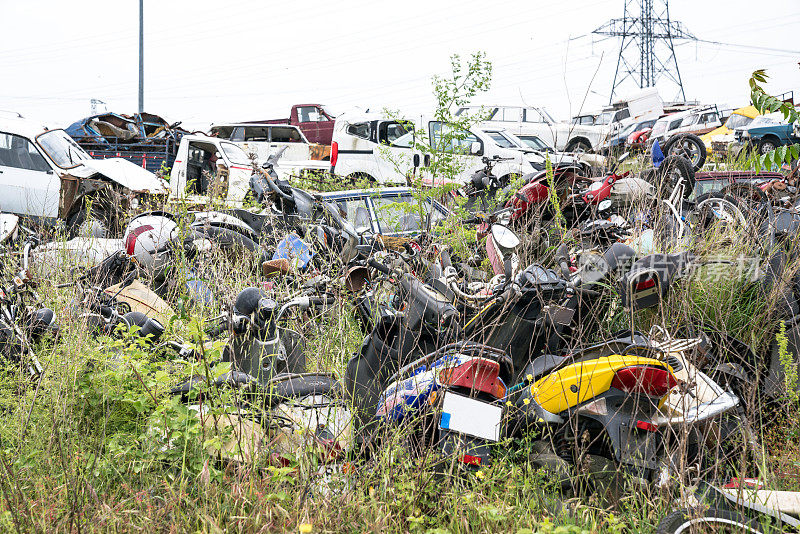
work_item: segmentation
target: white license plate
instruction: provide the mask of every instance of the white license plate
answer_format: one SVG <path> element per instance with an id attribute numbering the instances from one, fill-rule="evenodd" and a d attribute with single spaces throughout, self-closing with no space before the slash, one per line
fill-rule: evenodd
<path id="1" fill-rule="evenodd" d="M 448 392 L 444 396 L 440 421 L 440 428 L 495 442 L 499 440 L 502 415 L 502 407 L 486 403 L 478 400 Z"/>

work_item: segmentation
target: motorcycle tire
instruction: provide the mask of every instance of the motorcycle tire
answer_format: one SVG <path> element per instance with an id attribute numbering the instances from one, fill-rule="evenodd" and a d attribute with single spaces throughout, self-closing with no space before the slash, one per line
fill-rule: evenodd
<path id="1" fill-rule="evenodd" d="M 666 194 L 661 196 L 664 198 L 668 196 L 678 184 L 680 178 L 685 182 L 684 186 L 683 198 L 688 199 L 694 191 L 696 182 L 695 176 L 695 172 L 690 161 L 681 156 L 668 156 L 661 164 L 658 170 L 658 184 L 657 188 L 662 190 Z"/>
<path id="2" fill-rule="evenodd" d="M 697 136 L 693 134 L 684 134 L 675 136 L 668 140 L 664 147 L 663 152 L 666 156 L 681 156 L 689 160 L 695 172 L 702 168 L 707 158 L 707 150 L 704 142 Z"/>
<path id="3" fill-rule="evenodd" d="M 737 512 L 716 508 L 711 508 L 704 510 L 686 508 L 674 511 L 667 515 L 656 528 L 656 534 L 688 534 L 706 532 L 737 532 L 762 533 L 766 532 L 756 519 L 748 518 Z"/>

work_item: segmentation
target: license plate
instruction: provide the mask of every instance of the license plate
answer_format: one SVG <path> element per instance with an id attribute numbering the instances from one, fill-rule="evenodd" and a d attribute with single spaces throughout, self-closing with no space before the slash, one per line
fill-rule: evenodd
<path id="1" fill-rule="evenodd" d="M 449 392 L 445 392 L 442 407 L 442 413 L 440 421 L 440 428 L 495 442 L 499 440 L 503 407 L 494 405 L 474 399 Z"/>

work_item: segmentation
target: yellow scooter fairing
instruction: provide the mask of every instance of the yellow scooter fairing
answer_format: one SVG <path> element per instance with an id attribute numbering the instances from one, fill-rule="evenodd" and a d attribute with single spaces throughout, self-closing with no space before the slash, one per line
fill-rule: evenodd
<path id="1" fill-rule="evenodd" d="M 569 365 L 538 380 L 531 387 L 531 398 L 543 409 L 553 414 L 558 414 L 568 409 L 572 408 L 605 392 L 609 389 L 616 372 L 625 367 L 644 365 L 663 368 L 674 375 L 673 369 L 665 362 L 650 358 L 632 355 L 611 355 L 611 356 L 582 361 Z"/>

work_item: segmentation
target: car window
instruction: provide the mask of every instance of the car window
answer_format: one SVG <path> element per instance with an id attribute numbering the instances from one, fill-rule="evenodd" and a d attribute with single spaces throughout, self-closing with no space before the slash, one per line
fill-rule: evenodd
<path id="1" fill-rule="evenodd" d="M 683 118 L 680 124 L 681 127 L 689 126 L 693 125 L 697 123 L 699 119 L 699 115 L 690 115 L 684 118 Z"/>
<path id="2" fill-rule="evenodd" d="M 424 224 L 420 212 L 420 206 L 419 201 L 414 199 L 411 195 L 400 195 L 402 196 L 382 197 L 374 197 L 372 200 L 380 228 L 381 233 L 394 233 L 414 231 L 422 231 Z M 426 202 L 427 206 L 426 213 L 428 211 L 430 204 Z"/>
<path id="3" fill-rule="evenodd" d="M 232 126 L 215 126 L 211 128 L 211 135 L 217 137 L 226 139 L 230 139 L 233 133 L 236 128 Z"/>
<path id="4" fill-rule="evenodd" d="M 409 123 L 391 122 L 382 122 L 379 127 L 379 143 L 392 146 L 406 148 L 410 148 L 413 141 L 413 125 Z"/>
<path id="5" fill-rule="evenodd" d="M 329 120 L 325 115 L 321 114 L 316 106 L 302 106 L 298 108 L 298 117 L 300 122 L 326 122 Z"/>
<path id="6" fill-rule="evenodd" d="M 533 123 L 541 123 L 545 122 L 541 114 L 537 110 L 533 109 L 524 109 L 524 116 L 523 121 Z M 581 121 L 583 118 L 581 116 Z"/>
<path id="7" fill-rule="evenodd" d="M 535 150 L 547 150 L 548 148 L 547 144 L 545 143 L 539 138 L 535 136 L 517 136 L 521 140 L 531 148 Z"/>
<path id="8" fill-rule="evenodd" d="M 505 137 L 502 133 L 498 132 L 488 132 L 489 137 L 499 146 L 503 148 L 517 148 L 515 144 L 509 139 Z"/>
<path id="9" fill-rule="evenodd" d="M 45 159 L 28 139 L 12 134 L 0 133 L 0 166 L 16 168 L 35 171 L 46 172 L 51 170 Z"/>
<path id="10" fill-rule="evenodd" d="M 490 120 L 494 121 L 513 122 L 518 122 L 520 118 L 520 108 L 514 107 L 501 107 L 496 109 Z"/>
<path id="11" fill-rule="evenodd" d="M 68 136 L 64 130 L 59 129 L 48 131 L 37 136 L 36 141 L 39 146 L 50 158 L 55 164 L 62 168 L 66 169 L 73 168 L 81 164 L 81 161 L 86 161 L 92 159 L 72 138 Z"/>
<path id="12" fill-rule="evenodd" d="M 701 115 L 700 120 L 699 122 L 703 123 L 714 122 L 718 120 L 718 118 L 716 112 L 712 112 L 708 113 L 705 113 Z"/>
<path id="13" fill-rule="evenodd" d="M 251 163 L 248 155 L 239 146 L 226 142 L 222 142 L 220 145 L 227 158 L 233 163 L 241 164 L 249 166 Z"/>
<path id="14" fill-rule="evenodd" d="M 340 215 L 353 225 L 358 232 L 364 229 L 371 229 L 370 216 L 364 198 L 353 198 L 351 199 L 339 199 L 332 202 L 338 207 Z"/>
<path id="15" fill-rule="evenodd" d="M 371 123 L 367 122 L 361 122 L 348 125 L 347 129 L 347 133 L 354 136 L 366 139 L 370 139 L 371 127 Z"/>
<path id="16" fill-rule="evenodd" d="M 239 142 L 243 142 L 245 140 L 244 127 L 237 127 L 233 129 L 233 130 L 229 138 L 231 141 Z M 223 138 L 228 138 L 227 136 L 219 136 Z"/>
<path id="17" fill-rule="evenodd" d="M 670 131 L 679 127 L 680 127 L 683 119 L 678 119 L 670 122 L 668 127 L 667 130 Z"/>
<path id="18" fill-rule="evenodd" d="M 725 124 L 727 128 L 731 129 L 742 128 L 750 124 L 754 119 L 735 113 L 730 115 Z"/>
<path id="19" fill-rule="evenodd" d="M 431 121 L 429 124 L 431 143 L 433 149 L 443 152 L 461 154 L 469 154 L 472 143 L 476 142 L 480 142 L 477 136 L 468 130 L 462 129 L 455 130 L 452 126 L 436 121 Z"/>
<path id="20" fill-rule="evenodd" d="M 630 117 L 630 112 L 628 108 L 623 108 L 615 113 L 613 121 L 621 121 L 625 119 Z"/>
<path id="21" fill-rule="evenodd" d="M 264 142 L 268 141 L 268 127 L 244 127 L 244 136 L 243 141 L 252 142 Z"/>
<path id="22" fill-rule="evenodd" d="M 302 141 L 299 131 L 295 128 L 279 127 L 271 127 L 271 142 L 280 143 L 298 143 Z"/>
<path id="23" fill-rule="evenodd" d="M 704 194 L 718 192 L 729 184 L 729 179 L 711 179 L 709 180 L 697 180 L 694 190 L 694 198 L 690 198 L 691 201 Z"/>

